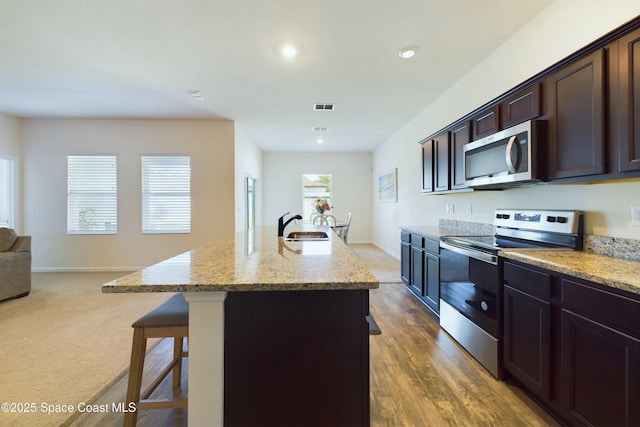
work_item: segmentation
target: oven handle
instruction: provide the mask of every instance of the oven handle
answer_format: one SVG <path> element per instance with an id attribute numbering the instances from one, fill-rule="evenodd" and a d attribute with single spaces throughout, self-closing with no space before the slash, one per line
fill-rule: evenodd
<path id="1" fill-rule="evenodd" d="M 471 250 L 452 245 L 444 241 L 440 241 L 440 247 L 478 260 L 484 262 L 496 265 L 498 264 L 498 257 L 494 255 L 478 251 Z"/>

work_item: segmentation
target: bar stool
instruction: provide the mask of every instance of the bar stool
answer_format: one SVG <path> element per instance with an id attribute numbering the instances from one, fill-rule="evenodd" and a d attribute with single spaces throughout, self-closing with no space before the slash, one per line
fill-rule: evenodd
<path id="1" fill-rule="evenodd" d="M 134 331 L 127 394 L 127 406 L 133 401 L 136 405 L 136 411 L 125 413 L 124 426 L 136 426 L 138 411 L 145 409 L 174 408 L 187 408 L 188 399 L 160 400 L 150 399 L 151 395 L 164 379 L 172 372 L 172 384 L 174 388 L 179 387 L 182 373 L 182 358 L 188 357 L 188 352 L 183 350 L 184 340 L 189 334 L 189 306 L 182 293 L 177 293 L 162 304 L 140 318 L 132 324 Z M 174 348 L 172 361 L 153 382 L 145 392 L 141 394 L 142 381 L 147 339 L 152 338 L 166 338 L 173 337 L 174 341 Z"/>

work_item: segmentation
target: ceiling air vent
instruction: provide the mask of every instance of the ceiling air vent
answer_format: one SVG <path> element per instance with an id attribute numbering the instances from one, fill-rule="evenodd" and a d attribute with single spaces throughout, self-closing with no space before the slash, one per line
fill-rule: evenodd
<path id="1" fill-rule="evenodd" d="M 329 130 L 329 127 L 320 127 L 314 126 L 313 128 L 312 126 L 312 131 L 317 132 L 325 132 Z"/>
<path id="2" fill-rule="evenodd" d="M 313 108 L 315 112 L 316 111 L 331 111 L 335 109 L 335 104 L 320 104 L 316 103 Z"/>

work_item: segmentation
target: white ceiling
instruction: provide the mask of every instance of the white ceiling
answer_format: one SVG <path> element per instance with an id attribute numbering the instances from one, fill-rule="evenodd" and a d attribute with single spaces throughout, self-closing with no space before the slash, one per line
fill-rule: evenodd
<path id="1" fill-rule="evenodd" d="M 251 139 L 264 151 L 372 151 L 553 0 L 0 0 L 0 112 L 19 117 L 126 118 L 223 118 L 236 120 Z M 286 42 L 296 43 L 301 53 L 290 61 L 279 55 L 279 47 Z M 419 45 L 418 55 L 409 60 L 399 59 L 398 50 L 409 45 Z M 336 103 L 334 112 L 312 110 L 313 103 Z M 198 89 L 207 100 L 194 100 L 186 91 Z M 329 127 L 329 131 L 318 135 L 313 126 Z M 320 135 L 326 141 L 321 145 L 314 143 Z"/>

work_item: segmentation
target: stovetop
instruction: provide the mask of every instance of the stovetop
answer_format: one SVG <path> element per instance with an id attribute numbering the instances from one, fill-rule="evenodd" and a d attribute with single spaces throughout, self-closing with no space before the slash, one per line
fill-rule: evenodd
<path id="1" fill-rule="evenodd" d="M 495 254 L 501 249 L 533 249 L 556 248 L 582 249 L 583 225 L 583 213 L 579 211 L 498 209 L 495 213 L 494 224 L 496 231 L 496 235 L 458 236 L 442 237 L 443 241 L 469 249 L 479 250 Z"/>
<path id="2" fill-rule="evenodd" d="M 496 253 L 501 249 L 525 249 L 548 248 L 552 246 L 530 241 L 507 239 L 492 235 L 493 236 L 484 235 L 482 236 L 455 236 L 443 237 L 442 240 L 458 246 L 468 247 L 470 249 L 483 249 L 487 251 Z"/>

